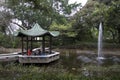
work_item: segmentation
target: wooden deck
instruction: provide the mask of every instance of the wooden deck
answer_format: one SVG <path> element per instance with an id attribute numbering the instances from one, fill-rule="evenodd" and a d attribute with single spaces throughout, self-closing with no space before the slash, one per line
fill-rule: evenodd
<path id="1" fill-rule="evenodd" d="M 20 55 L 19 58 L 19 62 L 22 63 L 49 63 L 53 61 L 55 61 L 59 59 L 59 52 L 56 52 L 52 54 L 38 55 L 33 55 L 27 56 L 29 55 Z"/>
<path id="2" fill-rule="evenodd" d="M 17 61 L 19 58 L 19 56 L 17 52 L 13 53 L 3 54 L 0 54 L 0 62 L 5 62 L 8 61 L 6 62 L 11 61 Z"/>
<path id="3" fill-rule="evenodd" d="M 18 63 L 48 63 L 58 60 L 60 57 L 60 53 L 59 52 L 55 52 L 51 54 L 37 55 L 29 55 L 31 56 L 26 55 L 22 55 L 17 53 L 15 54 L 1 54 L 0 57 L 0 61 L 16 61 L 16 60 L 20 62 Z"/>

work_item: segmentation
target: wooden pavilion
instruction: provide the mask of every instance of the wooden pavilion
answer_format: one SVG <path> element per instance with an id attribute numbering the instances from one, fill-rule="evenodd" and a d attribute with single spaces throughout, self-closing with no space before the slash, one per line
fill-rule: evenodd
<path id="1" fill-rule="evenodd" d="M 52 37 L 55 37 L 59 35 L 59 32 L 57 31 L 48 31 L 43 29 L 40 25 L 36 23 L 31 29 L 27 30 L 20 30 L 15 32 L 14 35 L 21 38 L 21 43 L 22 41 L 21 45 L 22 43 L 22 48 L 21 55 L 19 55 L 19 62 L 22 63 L 48 63 L 56 60 L 59 59 L 59 52 L 52 51 Z M 41 48 L 39 47 L 40 48 L 35 48 L 34 50 L 33 46 L 33 42 L 41 42 L 42 44 Z M 49 46 L 50 47 L 46 49 L 46 45 L 45 44 L 46 40 L 46 36 L 48 36 L 49 40 L 48 38 Z M 30 48 L 29 46 L 30 44 Z M 25 48 L 26 46 L 26 50 Z"/>

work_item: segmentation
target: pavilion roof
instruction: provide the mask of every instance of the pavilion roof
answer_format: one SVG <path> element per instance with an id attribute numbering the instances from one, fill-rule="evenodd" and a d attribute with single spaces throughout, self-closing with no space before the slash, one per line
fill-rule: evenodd
<path id="1" fill-rule="evenodd" d="M 50 31 L 44 30 L 37 22 L 32 28 L 28 30 L 24 30 L 22 29 L 15 32 L 14 35 L 19 37 L 24 36 L 30 36 L 35 37 L 39 36 L 50 35 L 54 37 L 58 36 L 60 34 L 59 31 Z"/>

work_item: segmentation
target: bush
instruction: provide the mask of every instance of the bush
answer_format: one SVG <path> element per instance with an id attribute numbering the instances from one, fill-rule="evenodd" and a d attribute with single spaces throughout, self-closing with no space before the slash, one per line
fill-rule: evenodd
<path id="1" fill-rule="evenodd" d="M 21 41 L 17 38 L 14 38 L 13 36 L 2 34 L 4 33 L 0 33 L 0 44 L 2 47 L 11 48 L 15 48 L 19 47 L 20 43 L 19 41 Z"/>

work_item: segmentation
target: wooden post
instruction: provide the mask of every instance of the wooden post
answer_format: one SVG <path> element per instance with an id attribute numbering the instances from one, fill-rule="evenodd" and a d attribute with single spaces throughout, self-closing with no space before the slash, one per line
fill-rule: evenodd
<path id="1" fill-rule="evenodd" d="M 31 50 L 31 52 L 33 48 L 33 44 L 32 43 L 33 43 L 32 38 L 31 36 Z"/>
<path id="2" fill-rule="evenodd" d="M 42 53 L 45 53 L 45 36 L 41 37 L 43 38 L 42 41 Z"/>
<path id="3" fill-rule="evenodd" d="M 23 40 L 23 35 L 21 39 L 22 43 L 22 54 L 24 54 L 23 51 L 24 47 Z"/>
<path id="4" fill-rule="evenodd" d="M 28 35 L 27 37 L 26 44 L 26 49 L 28 54 Z"/>
<path id="5" fill-rule="evenodd" d="M 49 52 L 51 55 L 52 51 L 52 36 L 50 36 L 49 43 Z"/>

